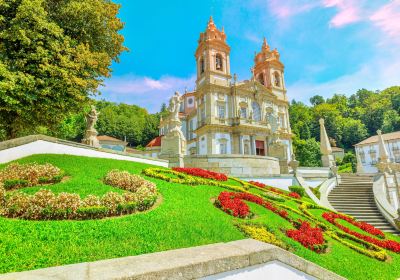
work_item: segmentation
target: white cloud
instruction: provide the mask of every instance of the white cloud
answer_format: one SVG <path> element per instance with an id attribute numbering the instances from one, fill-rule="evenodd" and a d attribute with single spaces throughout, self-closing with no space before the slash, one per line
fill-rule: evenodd
<path id="1" fill-rule="evenodd" d="M 105 81 L 105 86 L 99 89 L 103 93 L 97 98 L 101 99 L 103 98 L 109 101 L 117 102 L 121 102 L 129 104 L 134 104 L 145 108 L 152 112 L 157 112 L 160 108 L 162 103 L 168 101 L 175 91 L 179 91 L 182 93 L 187 87 L 189 91 L 194 88 L 195 82 L 195 76 L 193 75 L 187 78 L 183 78 L 171 76 L 163 76 L 159 79 L 154 79 L 149 77 L 145 77 L 132 75 L 127 75 L 123 76 L 115 76 Z"/>

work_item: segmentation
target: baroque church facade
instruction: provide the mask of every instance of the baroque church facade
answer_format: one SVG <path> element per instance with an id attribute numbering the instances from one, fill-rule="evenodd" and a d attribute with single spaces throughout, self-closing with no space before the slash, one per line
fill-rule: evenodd
<path id="1" fill-rule="evenodd" d="M 195 55 L 197 70 L 196 89 L 192 92 L 185 92 L 179 117 L 182 123 L 182 130 L 186 138 L 186 157 L 220 155 L 241 155 L 245 156 L 278 158 L 281 172 L 286 172 L 288 162 L 291 160 L 292 150 L 292 135 L 289 121 L 288 104 L 284 76 L 284 66 L 280 59 L 280 55 L 276 48 L 272 50 L 265 39 L 260 50 L 255 56 L 251 80 L 239 81 L 235 75 L 231 76 L 230 61 L 230 47 L 226 41 L 226 35 L 223 29 L 219 30 L 210 17 L 206 30 L 200 34 Z M 162 138 L 168 131 L 168 119 L 160 120 L 160 137 L 147 144 L 147 155 L 157 156 Z"/>

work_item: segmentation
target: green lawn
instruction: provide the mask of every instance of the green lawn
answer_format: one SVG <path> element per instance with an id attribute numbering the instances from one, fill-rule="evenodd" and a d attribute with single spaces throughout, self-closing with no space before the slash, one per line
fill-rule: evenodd
<path id="1" fill-rule="evenodd" d="M 89 261 L 133 255 L 220 242 L 224 242 L 247 238 L 233 225 L 240 221 L 214 207 L 211 199 L 217 196 L 223 189 L 213 186 L 189 186 L 169 183 L 158 179 L 146 178 L 156 183 L 162 197 L 162 204 L 148 212 L 101 220 L 79 221 L 28 221 L 0 218 L 0 272 L 20 271 L 58 265 Z M 400 254 L 389 252 L 390 260 L 382 262 L 360 254 L 328 237 L 329 247 L 328 253 L 318 254 L 303 247 L 298 243 L 290 239 L 282 232 L 282 228 L 292 228 L 291 224 L 279 216 L 253 203 L 248 203 L 255 214 L 255 221 L 264 224 L 289 246 L 294 253 L 350 279 L 396 279 L 400 277 Z M 132 173 L 140 174 L 142 169 L 150 166 L 142 164 L 122 161 L 71 156 L 47 155 L 36 155 L 17 161 L 23 163 L 29 162 L 52 163 L 67 172 L 68 179 L 55 185 L 46 187 L 58 192 L 65 191 L 78 193 L 83 197 L 89 194 L 101 195 L 111 190 L 119 191 L 103 184 L 102 179 L 110 169 L 126 170 Z M 35 187 L 22 190 L 32 194 L 41 188 Z M 320 210 L 309 210 L 315 215 L 319 216 L 324 212 Z M 286 201 L 285 205 L 296 206 L 293 201 Z M 231 180 L 228 182 L 237 185 L 237 182 Z M 347 223 L 342 224 L 351 227 Z"/>

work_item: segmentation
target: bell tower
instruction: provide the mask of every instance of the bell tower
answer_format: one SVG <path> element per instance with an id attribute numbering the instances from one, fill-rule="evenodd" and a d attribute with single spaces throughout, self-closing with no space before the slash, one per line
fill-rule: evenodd
<path id="1" fill-rule="evenodd" d="M 198 88 L 205 84 L 216 84 L 225 86 L 229 85 L 231 79 L 230 70 L 230 62 L 229 58 L 230 52 L 230 48 L 226 42 L 226 35 L 223 28 L 220 31 L 215 25 L 212 17 L 210 17 L 206 30 L 200 34 L 197 48 L 195 54 L 197 69 L 197 78 L 196 83 Z"/>
<path id="2" fill-rule="evenodd" d="M 264 38 L 262 46 L 260 52 L 255 55 L 254 62 L 254 78 L 263 85 L 271 89 L 276 92 L 286 93 L 284 78 L 284 66 L 280 59 L 280 55 L 277 49 L 271 50 L 268 44 L 266 39 Z"/>

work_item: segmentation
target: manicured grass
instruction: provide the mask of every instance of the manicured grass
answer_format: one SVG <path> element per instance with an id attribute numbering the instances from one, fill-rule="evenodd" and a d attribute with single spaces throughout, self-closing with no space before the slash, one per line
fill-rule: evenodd
<path id="1" fill-rule="evenodd" d="M 215 207 L 211 200 L 219 195 L 224 189 L 214 186 L 191 186 L 169 183 L 158 179 L 146 178 L 156 183 L 162 197 L 162 203 L 153 210 L 143 213 L 101 220 L 77 221 L 28 221 L 0 218 L 0 272 L 19 271 L 51 266 L 126 256 L 213 243 L 231 241 L 246 238 L 234 225 L 244 220 L 234 218 Z M 252 212 L 256 214 L 254 221 L 265 225 L 290 247 L 292 252 L 350 279 L 397 279 L 400 275 L 400 255 L 387 251 L 392 259 L 382 262 L 358 253 L 334 240 L 327 237 L 329 248 L 327 253 L 318 254 L 305 248 L 285 235 L 284 230 L 294 228 L 289 222 L 277 215 L 254 203 L 249 203 Z M 83 197 L 89 194 L 101 195 L 111 190 L 120 191 L 102 183 L 105 174 L 112 169 L 126 170 L 132 173 L 140 174 L 142 169 L 150 166 L 142 164 L 122 161 L 69 156 L 45 155 L 36 155 L 18 161 L 22 163 L 30 162 L 51 163 L 67 172 L 69 178 L 65 181 L 52 186 L 45 186 L 57 192 L 77 192 Z M 323 210 L 308 210 L 317 217 L 321 217 Z M 33 193 L 42 187 L 25 188 L 24 192 Z M 293 201 L 286 201 L 285 205 L 295 208 L 299 206 Z M 360 232 L 362 231 L 345 222 L 340 223 Z M 291 217 L 302 218 L 294 213 L 290 213 Z M 234 180 L 228 180 L 231 184 L 238 185 Z M 321 218 L 321 222 L 328 223 Z"/>

